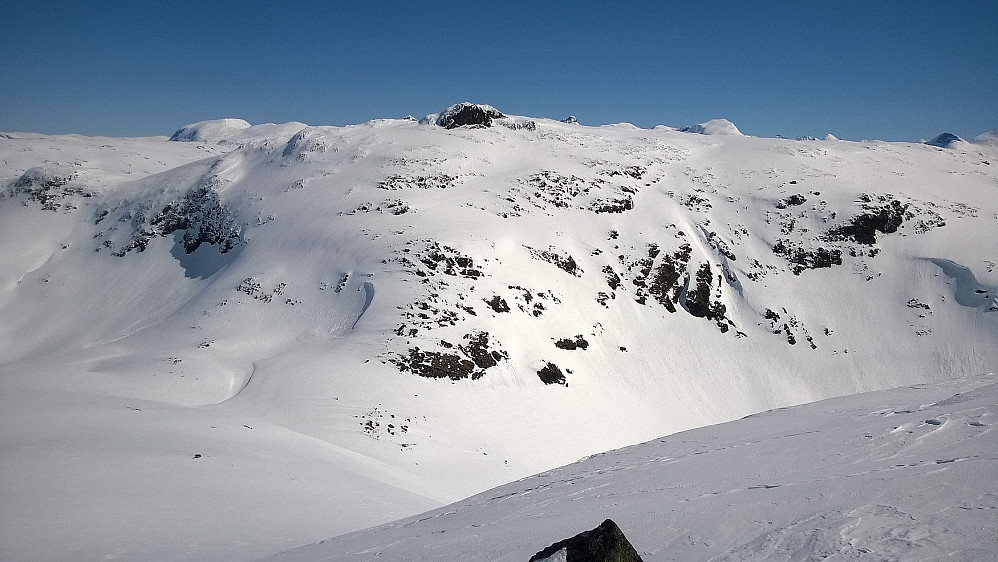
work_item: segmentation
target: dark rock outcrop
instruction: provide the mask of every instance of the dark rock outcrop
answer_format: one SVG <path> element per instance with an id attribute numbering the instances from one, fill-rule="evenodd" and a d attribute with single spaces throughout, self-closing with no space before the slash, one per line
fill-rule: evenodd
<path id="1" fill-rule="evenodd" d="M 564 386 L 568 385 L 564 374 L 560 368 L 553 363 L 547 362 L 544 367 L 537 372 L 539 377 L 543 383 L 548 385 L 553 384 L 559 384 Z"/>
<path id="2" fill-rule="evenodd" d="M 868 208 L 867 212 L 852 218 L 848 224 L 829 230 L 828 237 L 832 240 L 849 240 L 860 244 L 871 245 L 876 244 L 876 232 L 887 234 L 895 233 L 907 217 L 908 206 L 901 203 L 897 199 L 879 207 L 872 206 Z"/>
<path id="3" fill-rule="evenodd" d="M 237 223 L 233 211 L 220 201 L 218 190 L 222 182 L 215 176 L 211 176 L 185 193 L 182 199 L 173 201 L 167 204 L 146 222 L 146 216 L 150 214 L 148 209 L 134 211 L 133 220 L 137 221 L 136 230 L 130 241 L 112 254 L 121 257 L 133 250 L 144 251 L 152 238 L 168 236 L 179 231 L 183 231 L 182 242 L 186 254 L 194 253 L 203 243 L 216 246 L 220 254 L 224 254 L 238 246 L 242 241 L 242 225 Z M 101 223 L 108 213 L 102 211 L 96 222 Z"/>
<path id="4" fill-rule="evenodd" d="M 964 142 L 963 139 L 956 135 L 947 132 L 939 135 L 925 143 L 932 146 L 943 148 L 948 148 L 957 143 Z"/>
<path id="5" fill-rule="evenodd" d="M 463 102 L 450 107 L 436 117 L 436 124 L 447 129 L 451 129 L 463 126 L 472 126 L 491 127 L 494 119 L 499 119 L 507 117 L 493 106 Z"/>
<path id="6" fill-rule="evenodd" d="M 6 191 L 0 192 L 0 198 L 26 194 L 28 200 L 38 203 L 43 210 L 56 211 L 64 207 L 68 210 L 77 208 L 72 201 L 72 196 L 93 197 L 94 193 L 81 186 L 73 184 L 78 177 L 76 170 L 66 166 L 55 165 L 32 168 L 24 172 Z"/>
<path id="7" fill-rule="evenodd" d="M 411 372 L 426 378 L 447 378 L 454 381 L 465 379 L 477 380 L 483 377 L 487 369 L 497 366 L 499 361 L 508 359 L 508 353 L 491 348 L 498 342 L 493 343 L 488 332 L 475 331 L 462 337 L 468 343 L 455 346 L 449 342 L 441 341 L 440 346 L 453 351 L 444 351 L 422 350 L 417 347 L 410 348 L 407 355 L 399 354 L 389 360 L 402 372 Z"/>
<path id="8" fill-rule="evenodd" d="M 607 519 L 596 528 L 579 534 L 571 538 L 557 542 L 542 550 L 530 558 L 530 562 L 539 562 L 549 559 L 564 549 L 566 555 L 564 559 L 568 562 L 642 562 L 641 558 L 620 529 L 611 519 Z"/>

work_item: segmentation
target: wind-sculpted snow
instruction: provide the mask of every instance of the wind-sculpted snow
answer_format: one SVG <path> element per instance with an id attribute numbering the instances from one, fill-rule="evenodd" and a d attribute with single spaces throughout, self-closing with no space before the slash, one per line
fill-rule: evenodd
<path id="1" fill-rule="evenodd" d="M 613 518 L 643 560 L 800 560 L 825 559 L 916 560 L 994 560 L 998 554 L 998 440 L 998 379 L 993 375 L 858 395 L 762 413 L 729 423 L 680 433 L 624 449 L 610 451 L 491 490 L 434 511 L 284 553 L 267 560 L 525 560 L 551 543 Z"/>
<path id="2" fill-rule="evenodd" d="M 83 435 L 100 436 L 104 420 L 140 403 L 165 404 L 210 430 L 215 415 L 233 416 L 247 426 L 276 428 L 268 438 L 239 434 L 265 459 L 282 431 L 334 449 L 337 469 L 366 479 L 319 499 L 306 494 L 315 476 L 302 474 L 296 500 L 308 514 L 338 505 L 304 534 L 244 544 L 259 555 L 437 505 L 598 452 L 767 409 L 868 390 L 942 380 L 994 370 L 998 330 L 996 254 L 998 155 L 985 143 L 948 151 L 922 144 L 829 142 L 686 134 L 670 128 L 592 127 L 537 118 L 492 115 L 493 126 L 384 119 L 352 126 L 194 124 L 192 142 L 20 134 L 0 140 L 0 368 L 6 400 Z M 71 474 L 84 484 L 95 459 L 69 459 L 55 466 L 31 450 L 44 437 L 30 420 L 6 417 L 1 446 L 20 462 L 0 494 L 13 494 L 15 479 Z M 227 512 L 224 526 L 206 509 L 201 524 L 237 541 L 264 535 L 270 520 L 259 511 Z M 3 525 L 35 539 L 23 548 L 69 549 L 83 525 L 57 541 L 42 521 L 14 513 Z M 183 480 L 188 460 L 212 459 L 211 452 L 175 449 L 168 426 L 151 441 L 180 464 L 164 463 L 169 477 Z M 95 498 L 62 486 L 52 493 L 84 512 Z M 154 538 L 165 549 L 201 551 L 179 532 Z M 143 551 L 139 543 L 89 548 L 82 557 Z M 218 493 L 234 499 L 246 492 L 213 468 Z M 147 487 L 148 506 L 172 502 L 170 487 Z M 140 486 L 143 476 L 111 467 L 105 476 Z M 138 508 L 143 524 L 168 526 L 168 515 Z M 122 518 L 109 524 L 102 538 L 132 536 Z M 146 434 L 124 424 L 121 443 L 142 443 Z M 386 498 L 400 490 L 394 512 L 364 497 Z M 120 451 L 123 467 L 143 454 L 128 447 Z M 284 471 L 264 462 L 263 475 Z M 568 529 L 545 544 L 581 531 Z"/>

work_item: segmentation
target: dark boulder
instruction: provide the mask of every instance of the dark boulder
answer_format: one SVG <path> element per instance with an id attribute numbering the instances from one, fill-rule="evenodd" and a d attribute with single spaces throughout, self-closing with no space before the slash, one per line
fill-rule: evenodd
<path id="1" fill-rule="evenodd" d="M 642 562 L 641 558 L 620 529 L 612 520 L 607 519 L 596 528 L 579 534 L 571 538 L 557 542 L 542 550 L 530 558 L 530 562 L 540 562 L 550 558 L 565 549 L 565 561 L 570 562 Z"/>

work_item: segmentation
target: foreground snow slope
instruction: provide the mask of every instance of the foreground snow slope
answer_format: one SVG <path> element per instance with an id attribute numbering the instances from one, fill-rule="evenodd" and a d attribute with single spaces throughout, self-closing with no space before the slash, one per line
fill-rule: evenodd
<path id="1" fill-rule="evenodd" d="M 422 515 L 293 550 L 267 560 L 525 560 L 551 543 L 595 526 L 608 517 L 616 521 L 644 560 L 998 560 L 998 378 L 992 375 L 856 395 L 758 414 L 729 423 L 692 430 L 631 447 L 608 452 L 497 488 Z"/>
<path id="2" fill-rule="evenodd" d="M 618 126 L 593 127 L 525 117 L 495 117 L 492 128 L 444 127 L 407 120 L 381 120 L 348 127 L 204 122 L 185 127 L 177 140 L 61 137 L 17 133 L 0 135 L 0 475 L 0 543 L 21 557 L 243 558 L 266 554 L 418 512 L 591 454 L 763 410 L 841 395 L 995 371 L 998 354 L 998 149 L 986 142 L 947 149 L 920 144 L 765 139 Z"/>

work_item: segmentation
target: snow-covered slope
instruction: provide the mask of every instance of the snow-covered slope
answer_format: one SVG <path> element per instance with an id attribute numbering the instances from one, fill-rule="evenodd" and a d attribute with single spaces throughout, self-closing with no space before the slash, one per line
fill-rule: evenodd
<path id="1" fill-rule="evenodd" d="M 309 127 L 302 124 L 231 126 L 227 121 L 189 126 L 194 142 L 9 134 L 0 139 L 0 378 L 3 387 L 1 541 L 25 556 L 174 555 L 208 558 L 265 554 L 421 511 L 594 453 L 766 409 L 852 393 L 994 371 L 998 334 L 998 204 L 995 148 L 984 144 L 953 152 L 920 144 L 820 142 L 684 134 L 667 128 L 587 127 L 544 119 L 503 117 L 471 127 L 386 119 L 348 127 Z M 65 519 L 57 526 L 47 517 L 42 498 L 59 503 Z M 180 498 L 205 496 L 221 498 L 185 512 Z M 86 513 L 104 513 L 98 532 Z"/>
<path id="2" fill-rule="evenodd" d="M 978 144 L 989 145 L 998 145 L 998 129 L 995 129 L 988 131 L 974 137 L 973 142 Z"/>
<path id="3" fill-rule="evenodd" d="M 644 560 L 998 560 L 998 409 L 998 378 L 993 375 L 857 395 L 754 415 L 738 421 L 684 432 L 627 448 L 612 451 L 506 485 L 415 517 L 310 545 L 267 560 L 336 560 L 525 560 L 548 545 L 613 518 Z"/>

